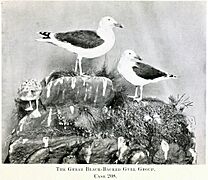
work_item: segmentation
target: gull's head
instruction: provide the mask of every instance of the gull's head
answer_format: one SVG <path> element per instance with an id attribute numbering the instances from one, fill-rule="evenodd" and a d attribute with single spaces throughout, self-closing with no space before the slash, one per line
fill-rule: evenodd
<path id="1" fill-rule="evenodd" d="M 125 50 L 122 55 L 122 58 L 124 58 L 128 60 L 130 60 L 134 62 L 142 61 L 142 58 L 138 55 L 132 50 Z"/>
<path id="2" fill-rule="evenodd" d="M 100 20 L 99 25 L 99 27 L 104 28 L 112 28 L 116 27 L 123 28 L 123 25 L 119 23 L 111 17 L 109 16 L 105 16 L 107 17 L 104 17 Z"/>

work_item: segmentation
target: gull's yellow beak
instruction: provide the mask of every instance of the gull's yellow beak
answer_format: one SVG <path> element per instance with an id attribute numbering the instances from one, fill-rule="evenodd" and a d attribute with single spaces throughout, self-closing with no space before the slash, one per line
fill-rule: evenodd
<path id="1" fill-rule="evenodd" d="M 124 26 L 122 24 L 118 23 L 114 23 L 115 27 L 123 28 Z"/>
<path id="2" fill-rule="evenodd" d="M 138 55 L 133 58 L 140 60 L 141 62 L 142 60 L 142 58 Z"/>

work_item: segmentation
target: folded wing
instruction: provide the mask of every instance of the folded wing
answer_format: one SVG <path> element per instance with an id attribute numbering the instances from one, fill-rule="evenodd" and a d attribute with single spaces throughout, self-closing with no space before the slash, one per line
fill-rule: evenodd
<path id="1" fill-rule="evenodd" d="M 83 48 L 94 48 L 98 46 L 99 46 L 104 43 L 104 40 L 98 36 L 96 32 L 88 30 L 78 30 L 80 31 L 76 31 L 61 33 L 57 33 L 55 34 L 55 38 L 60 41 L 69 43 L 75 46 L 77 46 Z"/>
<path id="2" fill-rule="evenodd" d="M 134 72 L 136 73 L 136 75 L 147 80 L 150 80 L 155 79 L 161 77 L 166 77 L 168 76 L 167 73 L 161 71 L 147 64 L 142 63 L 138 62 L 137 62 L 135 66 L 132 67 Z"/>

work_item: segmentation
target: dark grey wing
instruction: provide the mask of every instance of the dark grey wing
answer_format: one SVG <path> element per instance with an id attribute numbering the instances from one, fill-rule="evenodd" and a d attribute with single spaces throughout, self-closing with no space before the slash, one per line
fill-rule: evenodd
<path id="1" fill-rule="evenodd" d="M 104 40 L 98 36 L 96 32 L 87 30 L 78 30 L 80 31 L 76 31 L 61 33 L 56 33 L 54 37 L 60 41 L 69 43 L 75 46 L 81 47 L 84 48 L 93 48 L 98 46 L 104 43 Z"/>
<path id="2" fill-rule="evenodd" d="M 137 65 L 132 67 L 134 72 L 138 75 L 137 76 L 141 77 L 148 80 L 152 80 L 160 77 L 167 77 L 167 74 L 166 73 L 154 68 L 154 67 L 151 66 L 143 63 L 138 62 L 135 64 Z"/>

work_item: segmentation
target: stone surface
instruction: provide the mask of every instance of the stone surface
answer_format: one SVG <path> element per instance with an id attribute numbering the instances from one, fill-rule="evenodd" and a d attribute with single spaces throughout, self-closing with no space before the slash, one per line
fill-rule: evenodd
<path id="1" fill-rule="evenodd" d="M 40 98 L 42 102 L 45 106 L 58 105 L 60 105 L 68 103 L 75 104 L 73 105 L 79 104 L 88 105 L 96 107 L 102 107 L 106 105 L 114 96 L 114 92 L 112 82 L 110 79 L 103 77 L 80 76 L 79 76 L 74 76 L 76 77 L 62 77 L 49 82 L 46 87 L 44 87 Z"/>
<path id="2" fill-rule="evenodd" d="M 188 128 L 187 117 L 170 103 L 166 103 L 160 100 L 153 98 L 146 98 L 139 102 L 135 102 L 130 99 L 126 99 L 113 89 L 112 80 L 101 77 L 96 77 L 64 76 L 62 77 L 60 73 L 56 73 L 43 85 L 43 89 L 39 103 L 39 112 L 40 117 L 36 117 L 36 110 L 30 111 L 24 111 L 28 104 L 23 101 L 17 101 L 17 114 L 13 117 L 19 122 L 12 134 L 9 150 L 8 162 L 20 164 L 28 163 L 81 164 L 89 163 L 94 164 L 192 164 L 194 160 L 195 145 L 194 138 L 194 134 L 190 132 Z M 165 159 L 161 144 L 163 138 L 169 145 L 169 150 Z M 118 145 L 119 139 L 123 139 L 122 146 Z M 31 105 L 36 108 L 34 100 Z"/>

